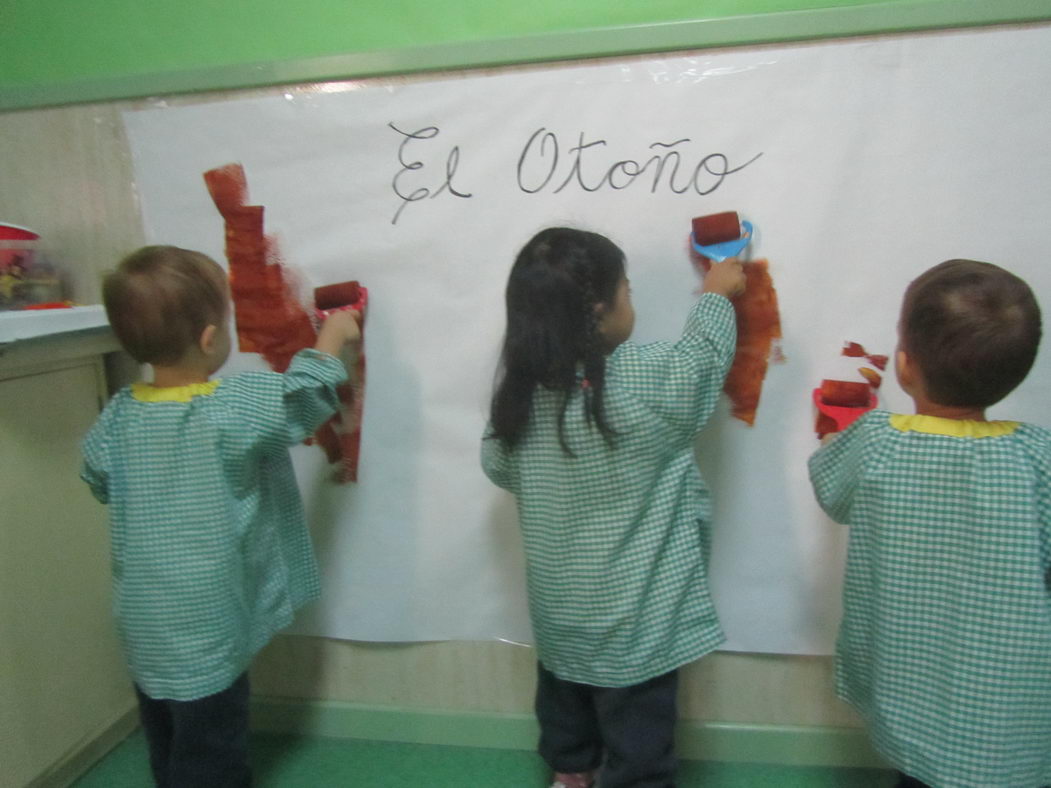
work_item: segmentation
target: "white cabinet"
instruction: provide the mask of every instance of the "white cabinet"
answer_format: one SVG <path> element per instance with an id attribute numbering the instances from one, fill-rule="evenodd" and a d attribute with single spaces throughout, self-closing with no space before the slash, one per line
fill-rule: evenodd
<path id="1" fill-rule="evenodd" d="M 116 348 L 107 332 L 69 339 L 56 338 L 0 345 L 0 787 L 61 785 L 134 725 L 134 699 L 110 612 L 110 564 L 106 512 L 79 478 L 80 441 L 98 414 L 106 395 L 103 354 Z"/>

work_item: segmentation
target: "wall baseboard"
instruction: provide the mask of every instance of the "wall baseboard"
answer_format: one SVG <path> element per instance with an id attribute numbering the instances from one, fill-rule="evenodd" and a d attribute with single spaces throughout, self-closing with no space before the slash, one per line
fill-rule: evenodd
<path id="1" fill-rule="evenodd" d="M 251 700 L 252 730 L 268 733 L 534 751 L 538 736 L 537 724 L 532 715 L 499 713 L 440 711 L 374 706 L 341 702 L 256 696 Z M 889 768 L 884 760 L 871 748 L 864 728 L 681 721 L 677 733 L 677 753 L 684 759 L 785 765 L 860 768 Z M 96 734 L 86 739 L 25 788 L 66 788 L 138 727 L 137 707 L 132 707 Z"/>
<path id="2" fill-rule="evenodd" d="M 277 698 L 254 696 L 251 708 L 253 729 L 261 732 L 473 747 L 534 750 L 539 732 L 532 715 L 477 712 L 437 711 L 374 706 L 329 701 Z M 890 768 L 870 746 L 865 729 L 818 726 L 796 726 L 683 721 L 678 725 L 677 746 L 679 757 L 695 760 L 780 764 L 784 765 L 868 768 Z"/>
<path id="3" fill-rule="evenodd" d="M 135 730 L 139 724 L 138 709 L 135 703 L 111 722 L 94 733 L 86 736 L 43 773 L 32 780 L 25 788 L 67 788 Z"/>

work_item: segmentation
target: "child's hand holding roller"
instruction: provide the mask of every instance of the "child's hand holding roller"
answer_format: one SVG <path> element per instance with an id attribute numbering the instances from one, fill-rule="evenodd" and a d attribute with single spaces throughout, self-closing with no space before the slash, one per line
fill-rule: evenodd
<path id="1" fill-rule="evenodd" d="M 361 342 L 360 312 L 356 310 L 342 309 L 333 311 L 327 314 L 321 325 L 315 345 L 315 349 L 328 353 L 335 356 L 340 356 L 344 345 L 350 345 L 352 351 L 356 351 Z"/>
<path id="2" fill-rule="evenodd" d="M 718 262 L 713 262 L 705 273 L 701 292 L 720 294 L 731 300 L 745 292 L 746 280 L 742 264 L 737 257 L 730 257 Z"/>

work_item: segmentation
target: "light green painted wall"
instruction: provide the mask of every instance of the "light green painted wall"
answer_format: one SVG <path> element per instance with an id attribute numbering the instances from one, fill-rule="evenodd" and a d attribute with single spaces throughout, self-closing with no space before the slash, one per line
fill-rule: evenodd
<path id="1" fill-rule="evenodd" d="M 0 109 L 290 82 L 725 45 L 982 24 L 1051 18 L 1051 0 L 570 0 L 521 0 L 515 3 L 486 0 L 216 0 L 4 0 L 0 5 Z"/>
<path id="2" fill-rule="evenodd" d="M 108 0 L 100 2 L 7 0 L 3 23 L 13 29 L 5 49 L 15 81 L 59 80 L 91 74 L 101 76 L 331 55 L 546 33 L 865 4 L 868 0 L 643 0 L 520 0 L 516 3 L 487 0 L 360 0 L 351 3 L 344 0 L 228 0 L 194 0 L 147 2 L 140 0 Z"/>

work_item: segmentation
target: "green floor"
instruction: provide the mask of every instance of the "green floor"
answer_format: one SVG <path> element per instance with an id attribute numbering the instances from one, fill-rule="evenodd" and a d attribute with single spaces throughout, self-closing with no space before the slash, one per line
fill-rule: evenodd
<path id="1" fill-rule="evenodd" d="M 257 786 L 286 788 L 365 787 L 464 788 L 471 786 L 500 786 L 506 788 L 544 788 L 548 774 L 534 752 L 323 738 L 300 738 L 256 733 L 252 740 L 252 759 Z M 678 788 L 864 788 L 888 788 L 895 783 L 891 774 L 880 770 L 777 766 L 683 761 L 680 770 Z M 143 788 L 150 784 L 145 743 L 141 732 L 135 733 L 74 784 L 75 788 Z"/>

